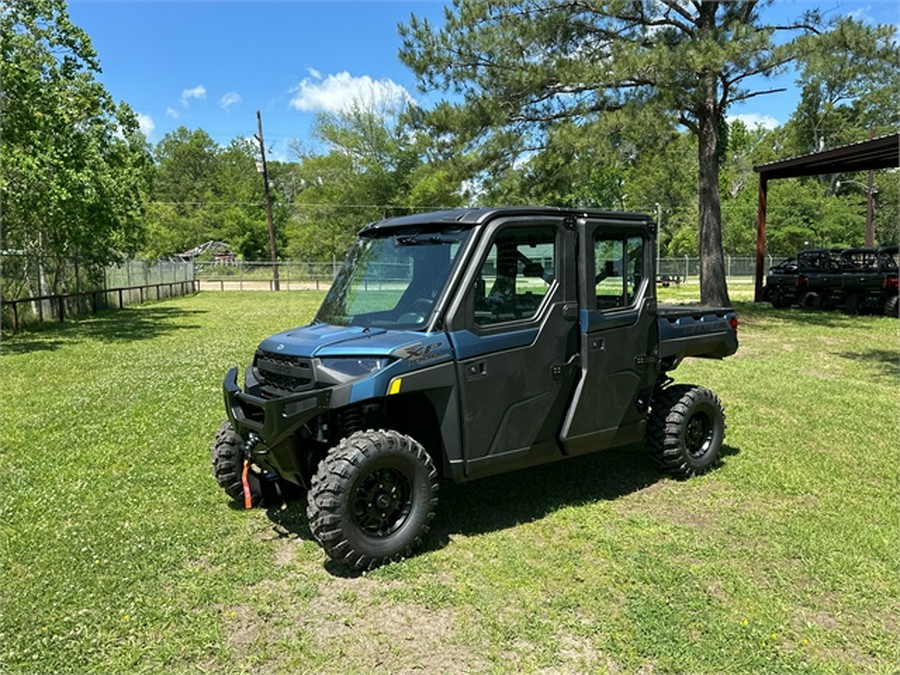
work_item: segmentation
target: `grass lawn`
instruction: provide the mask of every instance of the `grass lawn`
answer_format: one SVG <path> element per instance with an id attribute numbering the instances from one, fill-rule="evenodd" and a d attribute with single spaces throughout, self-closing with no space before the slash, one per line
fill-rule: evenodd
<path id="1" fill-rule="evenodd" d="M 722 465 L 709 475 L 684 482 L 662 478 L 638 445 L 463 485 L 442 485 L 438 517 L 420 555 L 362 576 L 348 576 L 312 543 L 301 504 L 247 512 L 233 506 L 211 477 L 209 443 L 223 415 L 219 382 L 229 366 L 246 363 L 262 337 L 309 320 L 323 294 L 299 293 L 209 293 L 131 308 L 61 325 L 49 323 L 3 341 L 0 365 L 3 498 L 0 669 L 8 673 L 98 672 L 462 672 L 481 671 L 755 673 L 896 673 L 900 658 L 900 483 L 898 322 L 887 318 L 774 310 L 739 301 L 741 350 L 724 362 L 686 362 L 674 375 L 715 389 L 727 407 L 728 433 Z M 665 292 L 669 298 L 690 300 L 694 292 L 689 285 Z"/>

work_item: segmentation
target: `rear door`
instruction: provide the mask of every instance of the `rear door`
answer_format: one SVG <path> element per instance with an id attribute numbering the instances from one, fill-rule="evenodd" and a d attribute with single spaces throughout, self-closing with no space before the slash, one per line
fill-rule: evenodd
<path id="1" fill-rule="evenodd" d="M 579 343 L 581 376 L 560 433 L 560 441 L 567 454 L 579 454 L 638 440 L 643 437 L 647 409 L 657 374 L 658 341 L 650 223 L 645 221 L 585 220 L 578 221 L 580 298 Z"/>
<path id="2" fill-rule="evenodd" d="M 471 478 L 560 458 L 558 435 L 577 374 L 577 307 L 575 277 L 575 238 L 571 225 L 567 227 L 562 217 L 504 218 L 489 225 L 480 240 L 473 264 L 463 282 L 463 291 L 449 313 L 449 334 L 457 359 L 457 372 L 466 476 Z"/>

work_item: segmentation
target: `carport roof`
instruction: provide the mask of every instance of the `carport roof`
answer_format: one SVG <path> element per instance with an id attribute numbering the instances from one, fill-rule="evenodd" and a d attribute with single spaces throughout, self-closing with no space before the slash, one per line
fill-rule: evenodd
<path id="1" fill-rule="evenodd" d="M 892 168 L 900 166 L 900 132 L 889 135 L 825 151 L 787 159 L 767 164 L 754 166 L 754 171 L 760 173 L 761 178 L 772 179 Z"/>

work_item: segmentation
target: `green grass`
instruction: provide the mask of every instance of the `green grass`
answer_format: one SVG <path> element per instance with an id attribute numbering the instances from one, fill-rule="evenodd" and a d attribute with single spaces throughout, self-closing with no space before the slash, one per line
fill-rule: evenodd
<path id="1" fill-rule="evenodd" d="M 898 322 L 885 318 L 785 311 L 739 303 L 741 350 L 723 362 L 685 362 L 676 379 L 711 386 L 726 404 L 728 435 L 722 465 L 706 476 L 682 482 L 659 477 L 638 445 L 462 485 L 442 485 L 438 519 L 419 556 L 360 577 L 345 574 L 312 543 L 299 502 L 280 509 L 246 511 L 233 507 L 211 477 L 208 445 L 223 415 L 219 382 L 228 366 L 245 363 L 262 337 L 310 319 L 322 293 L 205 293 L 64 324 L 48 324 L 3 340 L 0 364 L 3 498 L 2 671 L 15 673 L 209 671 L 213 672 L 486 671 L 746 673 L 750 672 L 893 673 L 900 662 L 900 456 L 898 449 Z M 687 285 L 668 293 L 669 299 L 690 300 L 694 291 Z"/>

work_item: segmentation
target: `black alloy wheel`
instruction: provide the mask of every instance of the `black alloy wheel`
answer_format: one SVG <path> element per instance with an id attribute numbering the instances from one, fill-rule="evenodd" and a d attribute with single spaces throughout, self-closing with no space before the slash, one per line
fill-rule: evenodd
<path id="1" fill-rule="evenodd" d="M 412 487 L 406 475 L 398 469 L 385 467 L 361 478 L 355 492 L 354 518 L 361 530 L 367 534 L 378 537 L 383 537 L 392 534 L 402 527 L 409 517 L 412 507 Z"/>
<path id="2" fill-rule="evenodd" d="M 437 472 L 429 455 L 419 443 L 410 437 L 392 430 L 358 431 L 340 442 L 321 462 L 312 480 L 308 496 L 307 515 L 312 535 L 331 558 L 355 570 L 366 570 L 407 557 L 419 546 L 434 517 L 438 491 Z"/>

